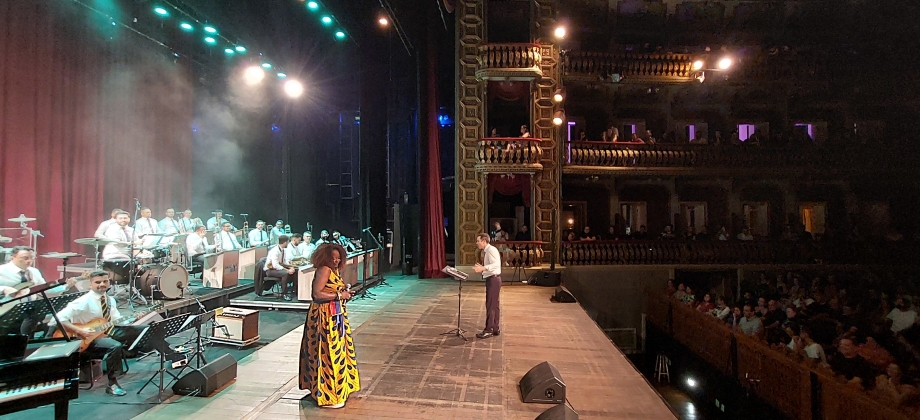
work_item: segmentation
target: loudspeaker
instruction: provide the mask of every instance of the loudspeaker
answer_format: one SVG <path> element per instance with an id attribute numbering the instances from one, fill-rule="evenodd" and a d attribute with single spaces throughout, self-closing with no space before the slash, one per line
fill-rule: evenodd
<path id="1" fill-rule="evenodd" d="M 565 404 L 559 404 L 546 410 L 538 416 L 535 420 L 578 420 L 579 418 L 577 413 Z"/>
<path id="2" fill-rule="evenodd" d="M 543 271 L 538 273 L 534 278 L 533 284 L 541 286 L 547 286 L 551 287 L 561 285 L 561 271 Z"/>
<path id="3" fill-rule="evenodd" d="M 195 394 L 195 396 L 205 397 L 210 395 L 237 377 L 237 362 L 233 357 L 228 354 L 224 355 L 205 365 L 201 368 L 190 372 L 178 380 L 172 387 L 174 394 L 179 395 L 184 395 Z"/>
<path id="4" fill-rule="evenodd" d="M 576 303 L 577 301 L 573 295 L 563 286 L 557 286 L 555 293 L 550 299 L 552 302 L 567 303 Z"/>
<path id="5" fill-rule="evenodd" d="M 519 386 L 523 403 L 549 403 L 562 404 L 565 400 L 565 386 L 557 369 L 548 362 L 542 362 L 529 370 L 519 382 Z"/>

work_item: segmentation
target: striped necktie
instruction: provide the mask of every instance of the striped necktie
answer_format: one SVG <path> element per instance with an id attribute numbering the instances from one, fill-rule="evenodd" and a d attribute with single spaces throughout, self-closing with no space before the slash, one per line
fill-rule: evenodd
<path id="1" fill-rule="evenodd" d="M 102 310 L 102 315 L 105 320 L 110 320 L 110 312 L 108 304 L 106 295 L 102 295 L 100 299 L 100 302 Z"/>

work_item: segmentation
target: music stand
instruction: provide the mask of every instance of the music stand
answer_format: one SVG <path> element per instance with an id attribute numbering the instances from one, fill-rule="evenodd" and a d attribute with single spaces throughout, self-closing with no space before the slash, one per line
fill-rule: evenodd
<path id="1" fill-rule="evenodd" d="M 183 327 L 187 327 L 187 321 L 191 314 L 183 314 L 174 317 L 168 318 L 162 321 L 151 323 L 134 342 L 129 349 L 141 348 L 146 347 L 155 349 L 160 354 L 160 367 L 136 393 L 139 394 L 150 384 L 159 377 L 158 390 L 158 401 L 162 401 L 162 395 L 165 388 L 164 383 L 164 374 L 170 375 L 174 380 L 178 380 L 178 377 L 166 369 L 167 354 L 173 352 L 166 341 L 167 338 L 181 332 Z"/>
<path id="2" fill-rule="evenodd" d="M 31 301 L 27 300 L 23 300 L 16 303 L 14 307 L 0 316 L 0 333 L 10 331 L 10 328 L 15 328 L 15 333 L 19 334 L 23 320 L 28 316 L 38 320 L 44 320 L 49 314 L 53 317 L 56 323 L 56 327 L 60 330 L 65 340 L 70 341 L 72 338 L 61 325 L 57 315 L 57 308 L 62 308 L 72 301 L 86 293 L 75 293 L 57 296 L 49 299 L 43 290 L 41 293 L 43 299 Z M 12 305 L 17 301 L 10 301 L 1 305 Z"/>
<path id="3" fill-rule="evenodd" d="M 457 328 L 451 330 L 439 335 L 453 335 L 458 336 L 464 339 L 465 342 L 469 340 L 463 335 L 466 331 L 461 329 L 460 325 L 461 317 L 461 310 L 462 288 L 463 281 L 467 281 L 468 275 L 450 266 L 445 266 L 441 271 L 449 275 L 458 281 L 458 303 L 457 324 Z"/>

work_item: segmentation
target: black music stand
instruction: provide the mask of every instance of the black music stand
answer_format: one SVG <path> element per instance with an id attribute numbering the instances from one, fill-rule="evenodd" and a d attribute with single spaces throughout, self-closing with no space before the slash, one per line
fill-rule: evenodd
<path id="1" fill-rule="evenodd" d="M 375 259 L 375 263 L 380 264 L 379 261 L 386 261 L 384 256 L 385 252 L 385 248 L 382 244 L 380 240 L 373 234 L 370 227 L 366 229 L 368 234 L 371 237 L 377 246 L 379 253 L 378 257 Z M 390 283 L 387 283 L 382 271 L 378 273 L 379 279 L 376 284 L 378 285 L 391 287 Z"/>
<path id="2" fill-rule="evenodd" d="M 11 305 L 16 305 L 0 317 L 0 333 L 8 332 L 13 327 L 16 334 L 20 334 L 20 327 L 23 321 L 27 317 L 32 317 L 39 320 L 45 319 L 49 314 L 53 317 L 56 323 L 56 328 L 60 330 L 65 340 L 70 341 L 71 337 L 62 326 L 57 316 L 57 308 L 62 308 L 72 301 L 86 293 L 74 293 L 48 298 L 44 290 L 40 294 L 44 299 L 32 301 L 25 300 L 21 301 L 10 301 L 5 303 L 0 306 Z"/>
<path id="3" fill-rule="evenodd" d="M 466 273 L 461 272 L 450 266 L 446 266 L 441 271 L 449 275 L 458 281 L 458 305 L 457 324 L 457 328 L 451 330 L 439 335 L 453 335 L 458 336 L 464 339 L 464 341 L 469 341 L 464 335 L 465 331 L 460 328 L 461 315 L 462 283 L 467 280 L 468 276 Z"/>
<path id="4" fill-rule="evenodd" d="M 164 383 L 164 374 L 167 374 L 175 380 L 179 380 L 178 376 L 170 372 L 166 368 L 166 363 L 168 354 L 173 353 L 165 339 L 176 334 L 188 327 L 187 321 L 191 314 L 182 314 L 162 321 L 151 323 L 136 340 L 129 349 L 142 348 L 151 348 L 157 351 L 160 357 L 160 367 L 136 393 L 139 394 L 150 384 L 156 379 L 159 378 L 158 389 L 158 401 L 162 401 L 162 395 L 165 388 Z"/>

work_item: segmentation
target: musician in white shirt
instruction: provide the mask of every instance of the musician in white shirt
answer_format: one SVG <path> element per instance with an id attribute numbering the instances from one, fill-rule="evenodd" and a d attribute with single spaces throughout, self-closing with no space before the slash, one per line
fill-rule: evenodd
<path id="1" fill-rule="evenodd" d="M 192 219 L 192 212 L 189 208 L 183 211 L 183 217 L 179 220 L 180 232 L 183 233 L 194 233 L 196 227 L 199 223 Z"/>
<path id="2" fill-rule="evenodd" d="M 163 233 L 168 235 L 175 234 L 180 232 L 180 227 L 179 223 L 175 219 L 175 210 L 171 208 L 166 210 L 166 217 L 162 219 L 158 222 L 159 231 Z"/>
<path id="3" fill-rule="evenodd" d="M 248 236 L 250 245 L 254 247 L 265 245 L 268 245 L 269 241 L 269 237 L 268 233 L 264 231 L 265 226 L 265 222 L 261 220 L 258 220 L 255 229 L 249 232 Z"/>
<path id="4" fill-rule="evenodd" d="M 63 328 L 70 334 L 82 339 L 91 337 L 94 333 L 88 329 L 80 327 L 74 324 L 86 324 L 100 318 L 110 321 L 117 321 L 121 316 L 114 298 L 105 294 L 110 284 L 108 273 L 104 271 L 96 271 L 90 274 L 90 291 L 69 303 L 57 315 Z M 108 386 L 105 393 L 117 396 L 123 396 L 127 393 L 119 386 L 116 376 L 116 367 L 121 364 L 122 344 L 115 340 L 106 336 L 101 336 L 92 341 L 88 348 L 80 354 L 83 360 L 102 359 L 106 360 L 106 371 L 108 379 Z"/>
<path id="5" fill-rule="evenodd" d="M 500 335 L 500 309 L 501 273 L 501 261 L 500 254 L 496 247 L 490 244 L 490 236 L 486 233 L 477 234 L 476 245 L 482 251 L 483 259 L 482 265 L 478 263 L 473 266 L 474 272 L 481 273 L 486 283 L 486 324 L 484 330 L 476 335 L 480 339 Z"/>
<path id="6" fill-rule="evenodd" d="M 235 234 L 231 230 L 231 224 L 228 222 L 224 222 L 221 227 L 221 231 L 215 235 L 215 243 L 219 248 L 220 250 L 225 251 L 238 250 L 242 248 L 237 239 Z"/>
<path id="7" fill-rule="evenodd" d="M 312 243 L 312 232 L 305 232 L 303 235 L 302 251 L 301 255 L 305 258 L 310 259 L 317 246 Z"/>
<path id="8" fill-rule="evenodd" d="M 263 268 L 266 276 L 275 277 L 279 278 L 284 300 L 289 301 L 293 300 L 291 294 L 297 290 L 295 286 L 289 294 L 289 284 L 296 282 L 296 268 L 287 263 L 289 260 L 286 253 L 290 252 L 289 247 L 289 238 L 285 235 L 278 236 L 278 245 L 273 246 L 269 249 L 265 264 Z"/>
<path id="9" fill-rule="evenodd" d="M 332 238 L 331 242 L 341 245 L 345 248 L 347 252 L 351 253 L 356 251 L 357 249 L 353 242 L 346 237 L 342 236 L 340 232 L 336 231 L 333 231 Z"/>
<path id="10" fill-rule="evenodd" d="M 158 221 L 154 220 L 152 217 L 152 209 L 144 207 L 140 212 L 141 217 L 135 222 L 134 227 L 135 234 L 137 238 L 142 238 L 146 235 L 159 233 Z"/>
<path id="11" fill-rule="evenodd" d="M 133 229 L 128 225 L 130 222 L 130 215 L 125 211 L 119 211 L 116 216 L 116 223 L 109 226 L 105 233 L 104 237 L 119 242 L 115 244 L 109 244 L 104 247 L 102 255 L 104 260 L 125 260 L 130 259 L 130 243 L 135 242 L 136 246 L 142 242 L 135 237 Z"/>
<path id="12" fill-rule="evenodd" d="M 278 238 L 281 236 L 288 236 L 283 226 L 283 221 L 278 219 L 275 225 L 271 230 L 270 233 L 271 244 L 274 245 L 278 244 Z"/>
<path id="13" fill-rule="evenodd" d="M 217 245 L 209 245 L 206 236 L 206 227 L 203 225 L 198 225 L 193 232 L 186 237 L 186 247 L 189 258 L 193 261 L 199 262 L 201 264 L 193 267 L 191 274 L 195 274 L 201 272 L 203 264 L 203 255 L 208 252 L 216 251 Z"/>
<path id="14" fill-rule="evenodd" d="M 23 294 L 28 292 L 23 290 L 18 290 L 14 287 L 22 283 L 31 283 L 35 285 L 45 284 L 46 282 L 39 270 L 31 265 L 34 260 L 34 249 L 24 246 L 17 246 L 11 249 L 10 257 L 10 261 L 4 264 L 0 265 L 0 293 L 4 296 L 12 296 L 18 293 Z M 32 318 L 31 314 L 26 314 L 20 326 L 20 334 L 31 337 L 35 327 L 40 320 Z"/>
<path id="15" fill-rule="evenodd" d="M 207 230 L 212 231 L 219 229 L 225 222 L 229 223 L 229 220 L 223 218 L 223 214 L 222 210 L 216 210 L 214 213 L 214 217 L 208 219 L 207 224 Z"/>
<path id="16" fill-rule="evenodd" d="M 111 214 L 111 218 L 102 222 L 98 227 L 94 234 L 94 237 L 99 238 L 105 238 L 105 233 L 109 226 L 116 223 L 116 214 L 119 212 L 124 211 L 117 208 L 112 210 Z"/>

